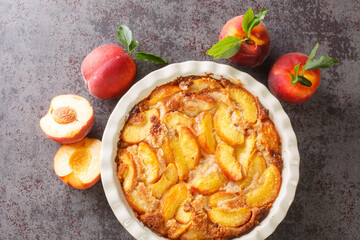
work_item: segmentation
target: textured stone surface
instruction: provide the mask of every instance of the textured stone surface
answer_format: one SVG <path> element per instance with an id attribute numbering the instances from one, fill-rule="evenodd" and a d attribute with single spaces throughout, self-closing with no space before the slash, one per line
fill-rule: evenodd
<path id="1" fill-rule="evenodd" d="M 270 9 L 265 20 L 272 38 L 272 47 L 270 55 L 263 65 L 254 69 L 236 68 L 247 72 L 266 85 L 268 71 L 277 58 L 288 52 L 300 52 L 309 53 L 317 41 L 321 42 L 318 54 L 329 55 L 342 62 L 339 66 L 322 71 L 322 81 L 316 94 L 307 102 L 300 105 L 282 104 L 291 120 L 298 139 L 301 158 L 300 179 L 295 199 L 286 217 L 269 239 L 359 239 L 360 211 L 360 166 L 359 162 L 360 148 L 360 87 L 359 80 L 360 4 L 358 0 L 338 0 L 274 1 L 266 0 L 244 1 L 169 1 L 120 1 L 110 0 L 104 1 L 40 0 L 24 1 L 14 0 L 10 1 L 0 0 L 0 161 L 0 239 L 133 239 L 116 219 L 108 205 L 100 182 L 88 190 L 77 190 L 63 184 L 53 172 L 53 157 L 60 145 L 46 138 L 40 129 L 38 120 L 47 112 L 51 98 L 59 94 L 72 93 L 88 98 L 94 108 L 96 119 L 90 137 L 101 138 L 108 118 L 118 100 L 104 101 L 93 98 L 86 89 L 80 73 L 80 64 L 85 55 L 100 44 L 117 43 L 116 30 L 121 23 L 130 26 L 136 39 L 140 41 L 140 49 L 159 54 L 169 59 L 170 63 L 192 60 L 212 60 L 205 53 L 217 40 L 222 26 L 230 18 L 242 14 L 251 6 L 257 12 L 262 8 Z M 136 81 L 161 66 L 137 61 L 138 70 Z"/>

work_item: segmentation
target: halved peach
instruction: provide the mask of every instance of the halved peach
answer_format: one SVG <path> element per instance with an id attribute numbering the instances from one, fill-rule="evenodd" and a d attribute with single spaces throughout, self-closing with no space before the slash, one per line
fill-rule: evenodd
<path id="1" fill-rule="evenodd" d="M 199 125 L 200 134 L 198 136 L 198 140 L 199 144 L 203 151 L 207 153 L 208 154 L 214 154 L 216 146 L 216 144 L 214 136 L 212 131 L 213 129 L 213 125 L 212 120 L 213 116 L 211 111 L 206 111 L 201 113 L 196 117 L 196 121 Z"/>
<path id="2" fill-rule="evenodd" d="M 165 222 L 173 218 L 174 218 L 175 215 L 179 205 L 187 198 L 187 188 L 185 184 L 184 183 L 180 183 L 175 185 L 165 194 L 161 200 L 160 206 L 161 212 L 165 221 Z"/>
<path id="3" fill-rule="evenodd" d="M 246 223 L 250 218 L 252 213 L 250 208 L 249 208 L 241 207 L 243 208 L 231 209 L 215 208 L 208 212 L 208 216 L 211 222 L 216 223 L 222 226 L 233 227 L 237 227 L 242 225 Z"/>
<path id="4" fill-rule="evenodd" d="M 189 183 L 191 187 L 192 190 L 199 193 L 203 195 L 209 195 L 217 191 L 227 183 L 227 179 L 226 178 L 219 170 L 214 170 L 216 171 L 211 172 L 206 176 L 199 176 Z"/>
<path id="5" fill-rule="evenodd" d="M 125 126 L 122 132 L 121 137 L 125 142 L 132 143 L 138 143 L 144 140 L 150 133 L 151 128 L 158 118 L 159 120 L 159 113 L 158 109 L 154 108 L 156 109 L 151 109 L 144 112 L 144 118 L 140 121 L 136 121 L 135 123 L 131 122 L 128 122 Z"/>
<path id="6" fill-rule="evenodd" d="M 153 91 L 152 92 L 149 97 L 149 104 L 150 106 L 155 104 L 160 101 L 182 90 L 178 86 L 174 85 L 164 85 L 159 87 L 158 87 Z"/>
<path id="7" fill-rule="evenodd" d="M 227 143 L 231 145 L 239 145 L 243 143 L 244 139 L 244 134 L 238 131 L 238 130 L 232 123 L 230 117 L 230 113 L 226 108 L 224 104 L 221 104 L 214 114 L 214 120 L 213 118 L 214 127 L 217 133 L 222 140 Z"/>
<path id="8" fill-rule="evenodd" d="M 239 187 L 240 185 L 241 189 L 246 190 L 252 183 L 256 182 L 266 169 L 266 162 L 263 156 L 262 156 L 259 154 L 255 153 L 251 155 L 247 176 L 239 182 Z"/>
<path id="9" fill-rule="evenodd" d="M 255 150 L 255 142 L 256 136 L 255 138 L 255 133 L 253 133 L 245 137 L 245 140 L 243 144 L 235 147 L 235 156 L 236 158 L 240 163 L 242 167 L 242 171 L 244 176 L 247 176 L 250 161 L 251 157 Z"/>
<path id="10" fill-rule="evenodd" d="M 41 118 L 40 122 L 40 126 L 42 130 L 48 137 L 54 141 L 64 144 L 68 144 L 78 142 L 84 138 L 91 130 L 94 122 L 94 116 L 93 109 L 89 102 L 84 98 L 76 95 L 69 94 L 65 95 L 60 95 L 55 97 L 51 100 L 50 107 L 48 112 L 45 116 Z"/>
<path id="11" fill-rule="evenodd" d="M 97 139 L 85 138 L 79 142 L 67 145 L 63 145 L 57 152 L 54 158 L 54 168 L 55 172 L 60 178 L 66 184 L 75 188 L 82 189 L 88 188 L 95 184 L 100 178 L 100 155 L 101 141 Z"/>
<path id="12" fill-rule="evenodd" d="M 260 207 L 272 202 L 275 200 L 279 192 L 281 184 L 281 176 L 280 172 L 277 167 L 271 165 L 264 172 L 259 180 L 259 186 L 255 189 L 249 192 L 245 195 L 246 199 L 246 204 L 250 207 Z"/>
<path id="13" fill-rule="evenodd" d="M 143 163 L 145 171 L 146 178 L 145 179 L 147 183 L 153 183 L 157 181 L 159 177 L 160 164 L 157 157 L 155 152 L 154 151 L 148 144 L 144 142 L 140 142 L 138 146 L 138 154 Z"/>
<path id="14" fill-rule="evenodd" d="M 255 123 L 257 119 L 258 115 L 258 110 L 256 102 L 254 96 L 251 94 L 246 90 L 242 88 L 233 87 L 229 87 L 229 90 L 230 96 L 241 108 L 243 112 L 245 120 L 250 123 Z"/>
<path id="15" fill-rule="evenodd" d="M 242 171 L 240 163 L 236 160 L 234 152 L 234 148 L 230 146 L 224 142 L 222 142 L 218 144 L 216 149 L 215 158 L 219 166 L 223 173 L 229 180 L 234 181 L 238 181 L 242 179 Z"/>
<path id="16" fill-rule="evenodd" d="M 170 163 L 165 169 L 159 181 L 155 183 L 150 185 L 150 188 L 153 196 L 154 196 L 157 198 L 161 198 L 164 193 L 173 185 L 177 182 L 178 178 L 178 176 L 176 168 L 174 164 Z"/>
<path id="17" fill-rule="evenodd" d="M 134 187 L 135 186 L 136 172 L 136 166 L 133 159 L 132 155 L 127 151 L 126 150 L 122 150 L 118 155 L 119 161 L 119 169 L 118 173 L 122 173 L 120 174 L 122 175 L 117 177 L 122 181 L 124 191 L 127 192 L 131 191 Z"/>
<path id="18" fill-rule="evenodd" d="M 173 111 L 166 114 L 163 119 L 167 126 L 169 129 L 169 127 L 175 129 L 179 126 L 186 126 L 191 128 L 192 122 L 192 118 L 188 117 L 188 116 L 177 111 Z"/>

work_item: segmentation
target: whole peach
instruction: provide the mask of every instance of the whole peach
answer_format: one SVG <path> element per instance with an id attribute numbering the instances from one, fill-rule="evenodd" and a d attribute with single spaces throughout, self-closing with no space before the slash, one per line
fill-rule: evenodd
<path id="1" fill-rule="evenodd" d="M 81 71 L 87 87 L 92 95 L 101 99 L 111 99 L 119 97 L 122 94 L 129 88 L 136 74 L 136 65 L 133 59 L 120 47 L 114 44 L 107 44 L 99 47 L 90 52 L 84 59 L 81 66 Z"/>
<path id="2" fill-rule="evenodd" d="M 254 67 L 262 64 L 269 54 L 271 45 L 270 37 L 267 29 L 264 23 L 261 22 L 258 26 L 254 27 L 250 33 L 249 40 L 243 41 L 239 50 L 233 57 L 229 58 L 230 61 L 243 66 L 250 67 Z M 246 34 L 243 30 L 242 23 L 244 16 L 245 15 L 241 15 L 233 18 L 228 21 L 223 27 L 220 34 L 219 39 L 220 40 L 228 36 L 233 36 L 242 39 L 246 38 Z"/>
<path id="3" fill-rule="evenodd" d="M 314 93 L 320 84 L 321 76 L 319 68 L 312 70 L 308 70 L 304 71 L 304 77 L 311 81 L 312 85 L 309 87 L 302 85 L 297 81 L 293 87 L 291 81 L 292 77 L 291 74 L 295 76 L 296 74 L 293 67 L 300 63 L 299 72 L 302 72 L 305 64 L 309 56 L 301 53 L 289 53 L 282 56 L 275 62 L 270 71 L 268 78 L 268 82 L 270 90 L 276 97 L 288 103 L 301 103 L 307 101 Z"/>

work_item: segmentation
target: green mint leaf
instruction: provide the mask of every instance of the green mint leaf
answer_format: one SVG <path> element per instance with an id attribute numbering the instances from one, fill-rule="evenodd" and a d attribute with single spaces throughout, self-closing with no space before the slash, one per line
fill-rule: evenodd
<path id="1" fill-rule="evenodd" d="M 311 87 L 312 86 L 312 82 L 303 76 L 298 76 L 298 81 L 297 81 L 298 83 L 307 87 Z"/>
<path id="2" fill-rule="evenodd" d="M 132 41 L 132 33 L 130 29 L 125 25 L 121 25 L 118 30 L 118 38 L 121 43 L 125 44 L 128 48 L 129 50 L 129 47 Z"/>
<path id="3" fill-rule="evenodd" d="M 139 42 L 134 40 L 132 40 L 129 46 L 129 53 L 131 54 L 135 48 L 137 48 L 139 46 Z"/>
<path id="4" fill-rule="evenodd" d="M 251 31 L 252 31 L 253 28 L 257 26 L 264 20 L 265 16 L 268 11 L 267 9 L 262 9 L 248 24 L 247 31 L 247 35 L 249 36 Z"/>
<path id="5" fill-rule="evenodd" d="M 228 36 L 223 39 L 222 39 L 211 48 L 205 53 L 211 56 L 214 56 L 214 59 L 229 58 L 235 55 L 239 50 L 241 46 L 242 41 L 246 40 L 245 39 L 241 39 L 233 36 Z"/>
<path id="6" fill-rule="evenodd" d="M 152 63 L 159 64 L 163 64 L 168 62 L 168 60 L 164 59 L 161 57 L 150 53 L 142 52 L 137 52 L 135 59 L 141 60 L 144 61 L 148 61 Z"/>
<path id="7" fill-rule="evenodd" d="M 242 22 L 242 28 L 245 33 L 249 32 L 248 31 L 248 26 L 250 22 L 254 17 L 254 13 L 252 9 L 253 8 L 249 8 L 245 14 L 243 19 Z"/>
<path id="8" fill-rule="evenodd" d="M 330 57 L 326 56 L 321 56 L 321 57 L 317 59 L 313 59 L 309 61 L 305 69 L 306 70 L 312 70 L 318 68 L 326 68 L 330 67 L 334 65 L 338 65 L 339 63 L 334 59 Z"/>

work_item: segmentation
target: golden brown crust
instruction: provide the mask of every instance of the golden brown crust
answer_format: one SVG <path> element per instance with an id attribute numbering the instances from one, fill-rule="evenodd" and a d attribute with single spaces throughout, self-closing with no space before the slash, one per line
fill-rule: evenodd
<path id="1" fill-rule="evenodd" d="M 121 138 L 118 144 L 119 152 L 126 150 L 132 155 L 138 172 L 134 181 L 135 185 L 131 190 L 125 193 L 125 197 L 139 219 L 148 227 L 160 235 L 173 239 L 229 239 L 246 233 L 259 224 L 268 213 L 273 201 L 272 199 L 257 205 L 249 205 L 247 201 L 254 198 L 255 190 L 264 188 L 264 191 L 272 191 L 273 195 L 279 194 L 270 188 L 264 170 L 274 165 L 278 170 L 272 177 L 281 182 L 281 172 L 282 166 L 280 137 L 275 126 L 269 117 L 269 111 L 261 105 L 258 98 L 253 96 L 241 84 L 236 84 L 225 78 L 217 80 L 206 74 L 206 76 L 194 76 L 180 77 L 169 83 L 158 87 L 145 99 L 133 107 L 126 124 L 139 126 L 147 121 L 151 124 L 147 137 L 140 142 L 136 141 L 126 142 Z M 235 148 L 241 146 L 242 151 L 248 151 L 248 154 L 239 154 L 243 159 L 235 159 L 245 165 L 247 173 L 235 181 L 231 179 L 226 179 L 225 168 L 217 163 L 214 151 L 206 151 L 207 137 L 215 139 L 215 146 L 224 141 L 222 125 L 212 126 L 213 131 L 208 132 L 206 137 L 200 130 L 198 125 L 204 112 L 214 115 L 219 106 L 224 106 L 229 115 L 226 120 L 238 134 L 243 134 L 243 139 L 253 136 L 252 145 L 245 147 L 246 142 L 230 144 L 230 148 Z M 226 215 L 221 215 L 224 219 L 213 219 L 211 210 L 216 208 L 231 211 L 241 209 L 248 211 L 242 223 L 226 225 L 231 219 L 226 219 Z M 152 156 L 139 158 L 138 147 L 143 142 L 150 146 L 157 158 Z M 125 173 L 129 167 L 116 159 L 118 166 L 118 179 L 123 183 L 133 179 L 124 179 Z M 175 179 L 163 174 L 165 169 L 171 163 L 181 177 Z M 155 183 L 146 181 L 145 171 L 150 174 L 153 170 L 159 171 L 159 181 Z M 226 193 L 228 197 L 218 200 L 210 205 L 208 201 L 210 197 L 220 191 Z M 147 120 L 144 113 L 154 110 L 156 107 L 160 115 L 154 115 Z M 164 116 L 171 112 L 179 112 L 172 116 L 171 122 L 164 122 Z M 186 192 L 182 186 L 181 194 L 175 187 L 181 184 L 186 186 Z M 149 168 L 148 163 L 157 162 L 157 168 Z M 240 92 L 240 96 L 230 94 L 229 90 Z M 249 118 L 249 109 L 253 112 L 253 118 Z M 199 144 L 199 137 L 203 138 L 201 148 Z M 224 179 L 216 178 L 218 172 Z M 185 128 L 189 131 L 185 134 L 181 131 Z M 244 177 L 248 184 L 242 184 Z M 180 155 L 184 152 L 191 157 Z M 174 147 L 183 149 L 179 152 Z M 171 190 L 173 194 L 166 194 Z M 156 188 L 156 193 L 151 191 Z M 175 198 L 181 196 L 181 200 Z M 248 109 L 246 104 L 250 104 Z M 241 99 L 244 94 L 245 98 Z"/>

